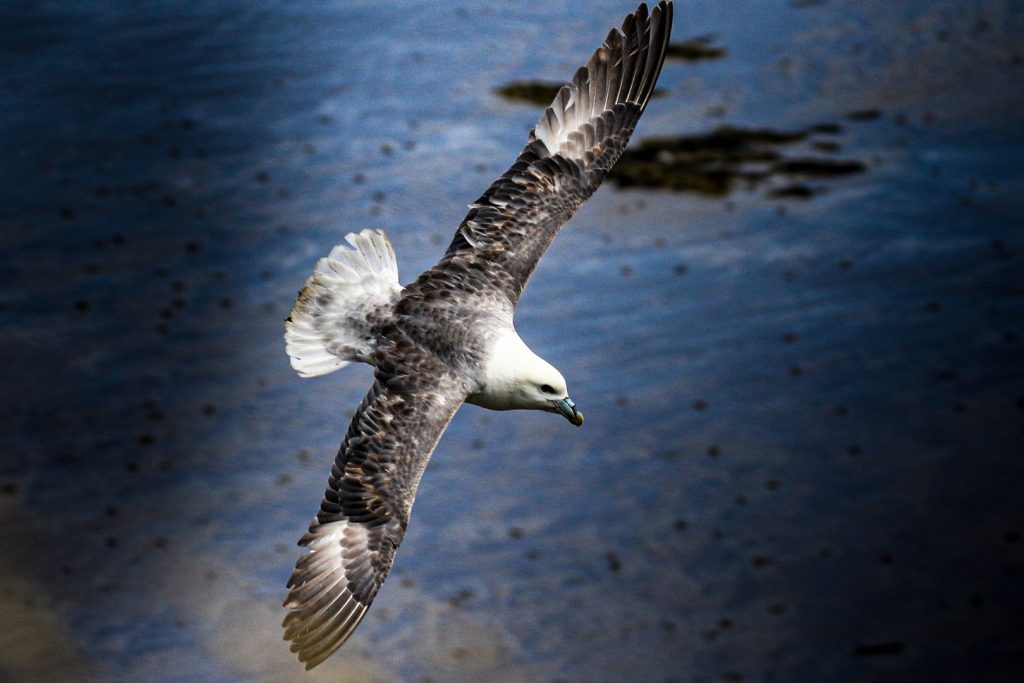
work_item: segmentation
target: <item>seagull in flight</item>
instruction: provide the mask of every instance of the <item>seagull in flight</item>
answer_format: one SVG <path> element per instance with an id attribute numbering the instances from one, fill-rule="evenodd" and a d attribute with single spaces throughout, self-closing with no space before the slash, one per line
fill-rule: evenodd
<path id="1" fill-rule="evenodd" d="M 308 670 L 322 662 L 350 638 L 382 586 L 407 529 L 418 483 L 436 444 L 463 402 L 494 410 L 533 409 L 559 414 L 578 427 L 584 422 L 559 371 L 534 353 L 520 338 L 513 325 L 513 313 L 531 273 L 561 227 L 596 190 L 623 151 L 653 91 L 665 58 L 672 22 L 672 2 L 661 1 L 649 11 L 645 3 L 626 17 L 620 30 L 613 28 L 590 59 L 559 92 L 529 135 L 526 145 L 511 167 L 473 203 L 439 262 L 405 287 L 400 286 L 393 247 L 383 231 L 362 230 L 320 260 L 299 295 L 286 322 L 286 349 L 294 369 L 304 378 L 326 374 L 357 360 L 374 366 L 374 383 L 355 413 L 335 459 L 320 507 L 298 545 L 306 547 L 289 579 L 283 635 Z"/>

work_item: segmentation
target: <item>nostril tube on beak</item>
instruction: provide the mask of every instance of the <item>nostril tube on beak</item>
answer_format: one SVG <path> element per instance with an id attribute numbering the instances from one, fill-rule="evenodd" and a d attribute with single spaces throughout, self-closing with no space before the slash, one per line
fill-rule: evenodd
<path id="1" fill-rule="evenodd" d="M 577 410 L 574 402 L 568 398 L 554 401 L 555 408 L 569 421 L 576 426 L 582 426 L 584 419 L 583 414 Z"/>

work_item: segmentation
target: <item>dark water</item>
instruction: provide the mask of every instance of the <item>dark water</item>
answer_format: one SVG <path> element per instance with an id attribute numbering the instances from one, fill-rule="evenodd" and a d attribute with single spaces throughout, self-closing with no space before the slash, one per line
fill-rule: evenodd
<path id="1" fill-rule="evenodd" d="M 406 281 L 436 260 L 469 203 L 512 161 L 539 111 L 493 94 L 511 81 L 564 81 L 631 6 L 617 3 L 384 4 L 8 2 L 0 30 L 0 351 L 6 363 L 0 411 L 0 680 L 770 681 L 1022 680 L 1024 656 L 1019 613 L 1024 600 L 1024 381 L 1024 190 L 1021 100 L 1023 12 L 1015 2 L 678 2 L 675 38 L 725 48 L 717 57 L 669 62 L 636 139 L 699 137 L 721 128 L 813 134 L 775 149 L 786 159 L 858 161 L 863 171 L 834 177 L 794 172 L 751 159 L 700 158 L 732 174 L 724 191 L 603 188 L 554 243 L 526 292 L 516 322 L 525 340 L 562 370 L 588 422 L 578 431 L 552 415 L 461 410 L 434 455 L 393 574 L 353 641 L 313 674 L 303 674 L 279 637 L 284 585 L 351 411 L 370 383 L 366 367 L 315 380 L 298 380 L 284 355 L 282 319 L 315 261 L 350 230 L 386 226 Z"/>

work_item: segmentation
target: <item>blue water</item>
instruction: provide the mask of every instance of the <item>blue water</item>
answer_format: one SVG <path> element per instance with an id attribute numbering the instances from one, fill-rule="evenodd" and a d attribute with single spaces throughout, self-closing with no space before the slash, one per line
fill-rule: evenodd
<path id="1" fill-rule="evenodd" d="M 727 57 L 699 63 L 669 62 L 635 139 L 706 133 L 722 125 L 798 131 L 818 123 L 839 123 L 837 157 L 866 163 L 863 174 L 815 182 L 827 191 L 808 200 L 769 200 L 765 187 L 739 188 L 724 197 L 605 187 L 583 208 L 546 254 L 516 313 L 521 336 L 562 371 L 588 422 L 579 430 L 550 415 L 460 410 L 429 465 L 394 572 L 355 637 L 323 666 L 306 675 L 279 638 L 284 587 L 349 417 L 371 381 L 368 367 L 303 381 L 292 373 L 283 347 L 283 319 L 312 265 L 351 229 L 386 227 L 405 282 L 437 260 L 466 207 L 514 159 L 539 111 L 497 98 L 492 89 L 518 79 L 565 80 L 632 6 L 614 2 L 576 3 L 9 3 L 0 33 L 0 354 L 6 359 L 0 416 L 0 680 L 760 681 L 1019 680 L 1024 676 L 1018 609 L 1024 597 L 1024 433 L 1021 429 L 1024 315 L 1021 35 L 1024 11 L 999 2 L 677 2 L 675 39 L 714 34 Z M 879 117 L 855 122 L 847 114 L 870 109 Z"/>

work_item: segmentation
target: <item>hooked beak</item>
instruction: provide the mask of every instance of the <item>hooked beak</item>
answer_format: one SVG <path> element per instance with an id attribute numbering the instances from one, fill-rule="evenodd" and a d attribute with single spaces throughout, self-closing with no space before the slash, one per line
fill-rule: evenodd
<path id="1" fill-rule="evenodd" d="M 582 413 L 577 410 L 574 402 L 568 398 L 553 401 L 554 408 L 573 424 L 578 427 L 582 425 L 584 421 L 584 417 Z"/>

